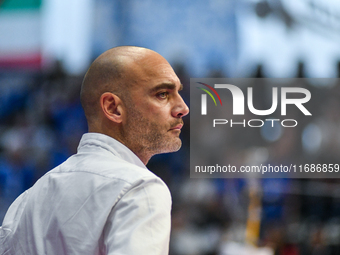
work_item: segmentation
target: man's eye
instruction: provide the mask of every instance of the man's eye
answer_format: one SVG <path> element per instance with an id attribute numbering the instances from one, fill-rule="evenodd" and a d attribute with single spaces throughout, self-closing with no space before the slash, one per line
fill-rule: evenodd
<path id="1" fill-rule="evenodd" d="M 157 94 L 158 98 L 162 99 L 166 99 L 168 96 L 168 92 L 161 92 L 163 93 L 159 93 Z"/>

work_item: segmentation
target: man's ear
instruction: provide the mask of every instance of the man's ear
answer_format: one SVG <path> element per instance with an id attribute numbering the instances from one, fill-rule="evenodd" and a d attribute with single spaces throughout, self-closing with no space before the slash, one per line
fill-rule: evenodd
<path id="1" fill-rule="evenodd" d="M 105 116 L 110 120 L 117 123 L 121 123 L 122 121 L 122 102 L 120 98 L 116 95 L 112 93 L 108 92 L 106 92 L 101 95 L 100 102 L 102 110 Z"/>

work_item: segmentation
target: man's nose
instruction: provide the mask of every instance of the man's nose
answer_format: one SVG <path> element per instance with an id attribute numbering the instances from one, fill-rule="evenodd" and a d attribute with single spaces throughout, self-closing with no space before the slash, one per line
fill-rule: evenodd
<path id="1" fill-rule="evenodd" d="M 173 117 L 177 117 L 177 118 L 186 116 L 189 112 L 189 108 L 188 107 L 181 96 L 179 96 L 178 101 L 172 111 L 172 113 Z"/>

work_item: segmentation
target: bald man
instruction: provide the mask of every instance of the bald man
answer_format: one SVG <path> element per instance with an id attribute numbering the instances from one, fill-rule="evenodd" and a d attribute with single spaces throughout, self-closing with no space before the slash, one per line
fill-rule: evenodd
<path id="1" fill-rule="evenodd" d="M 81 91 L 81 100 L 88 123 L 89 132 L 83 135 L 78 148 L 78 152 L 62 164 L 47 173 L 37 181 L 35 185 L 16 199 L 9 209 L 0 230 L 0 254 L 33 255 L 92 254 L 139 255 L 168 254 L 170 226 L 171 195 L 163 181 L 145 167 L 151 157 L 156 154 L 177 151 L 182 146 L 179 136 L 183 124 L 182 117 L 188 114 L 189 110 L 178 92 L 183 88 L 180 81 L 167 61 L 157 53 L 148 49 L 137 47 L 123 46 L 107 50 L 93 62 L 85 76 Z"/>

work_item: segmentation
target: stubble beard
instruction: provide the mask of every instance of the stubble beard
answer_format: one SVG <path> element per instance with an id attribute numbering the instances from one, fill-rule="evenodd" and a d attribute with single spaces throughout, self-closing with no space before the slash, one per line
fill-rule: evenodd
<path id="1" fill-rule="evenodd" d="M 171 125 L 165 127 L 158 123 L 151 121 L 144 117 L 141 112 L 133 106 L 130 105 L 128 108 L 128 117 L 126 130 L 124 132 L 124 136 L 127 142 L 129 148 L 137 154 L 142 154 L 150 156 L 157 154 L 172 152 L 178 151 L 181 147 L 182 143 L 179 137 L 169 133 L 168 129 L 169 129 Z"/>

